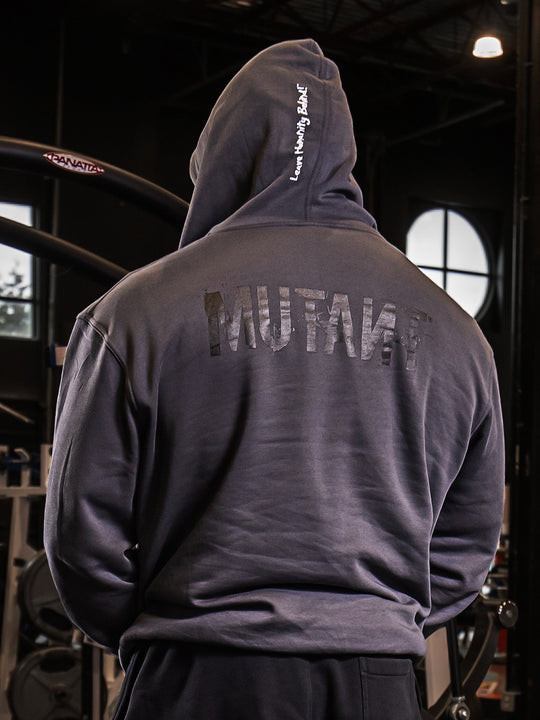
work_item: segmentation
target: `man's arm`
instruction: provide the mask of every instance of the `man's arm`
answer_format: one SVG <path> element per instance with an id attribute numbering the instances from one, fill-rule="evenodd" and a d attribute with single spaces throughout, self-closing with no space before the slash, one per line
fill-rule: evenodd
<path id="1" fill-rule="evenodd" d="M 482 420 L 472 435 L 464 462 L 446 497 L 435 525 L 431 545 L 431 588 L 432 610 L 426 622 L 426 634 L 464 610 L 475 598 L 484 582 L 497 547 L 501 528 L 504 488 L 504 439 L 499 394 L 496 375 L 494 367 L 491 385 L 491 398 Z"/>
<path id="2" fill-rule="evenodd" d="M 69 343 L 58 400 L 53 454 L 48 484 L 45 514 L 45 546 L 52 574 L 65 608 L 72 621 L 92 639 L 116 652 L 121 635 L 137 614 L 137 575 L 133 508 L 138 462 L 138 448 L 134 405 L 123 364 L 97 331 L 79 318 Z"/>

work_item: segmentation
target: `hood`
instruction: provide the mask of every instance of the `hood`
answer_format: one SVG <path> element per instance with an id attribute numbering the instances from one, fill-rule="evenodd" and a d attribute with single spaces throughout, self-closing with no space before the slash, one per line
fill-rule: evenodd
<path id="1" fill-rule="evenodd" d="M 333 223 L 355 220 L 375 227 L 375 221 L 364 208 L 361 190 L 351 174 L 357 156 L 351 115 L 336 64 L 324 56 L 317 43 L 308 39 L 276 44 L 259 53 L 238 72 L 219 97 L 204 128 L 191 159 L 190 172 L 194 190 L 180 245 L 185 246 L 218 227 L 222 229 L 230 224 L 288 223 L 292 222 Z"/>

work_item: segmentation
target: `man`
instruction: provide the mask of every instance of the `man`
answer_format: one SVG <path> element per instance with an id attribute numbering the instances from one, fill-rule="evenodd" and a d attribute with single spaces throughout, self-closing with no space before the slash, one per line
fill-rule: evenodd
<path id="1" fill-rule="evenodd" d="M 425 653 L 424 635 L 468 606 L 480 589 L 496 548 L 501 518 L 503 463 L 501 417 L 493 355 L 474 321 L 378 233 L 351 172 L 356 158 L 352 122 L 337 70 L 312 40 L 279 43 L 254 57 L 227 86 L 212 112 L 191 161 L 194 192 L 179 251 L 129 275 L 79 316 L 69 345 L 57 410 L 57 425 L 46 512 L 46 545 L 53 575 L 70 618 L 92 638 L 119 654 L 127 675 L 115 718 L 124 720 L 304 720 L 377 718 L 407 720 L 419 717 L 411 661 Z"/>

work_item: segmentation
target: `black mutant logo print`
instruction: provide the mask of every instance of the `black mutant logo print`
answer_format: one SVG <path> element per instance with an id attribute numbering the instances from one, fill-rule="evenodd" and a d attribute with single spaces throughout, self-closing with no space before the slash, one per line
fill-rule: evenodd
<path id="1" fill-rule="evenodd" d="M 236 353 L 242 345 L 249 349 L 266 348 L 276 353 L 285 349 L 293 342 L 302 344 L 306 353 L 322 352 L 333 356 L 336 343 L 344 343 L 347 357 L 367 361 L 378 358 L 383 365 L 390 366 L 396 344 L 402 348 L 403 366 L 408 371 L 416 370 L 419 350 L 426 334 L 425 326 L 433 321 L 428 314 L 415 308 L 401 308 L 393 301 L 376 301 L 371 297 L 364 297 L 358 307 L 351 307 L 348 293 L 330 292 L 322 289 L 278 287 L 273 289 L 279 301 L 279 319 L 271 317 L 268 285 L 261 285 L 253 292 L 251 286 L 240 286 L 235 289 L 231 315 L 227 305 L 227 299 L 220 291 L 204 292 L 204 307 L 208 322 L 208 333 L 210 356 L 219 357 L 224 351 Z"/>

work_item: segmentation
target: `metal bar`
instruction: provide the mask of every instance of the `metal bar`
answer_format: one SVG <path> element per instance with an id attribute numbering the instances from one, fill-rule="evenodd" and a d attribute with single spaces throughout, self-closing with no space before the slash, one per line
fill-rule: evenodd
<path id="1" fill-rule="evenodd" d="M 22 414 L 8 406 L 0 402 L 0 410 L 28 424 L 35 424 L 34 420 Z"/>
<path id="2" fill-rule="evenodd" d="M 102 714 L 103 700 L 102 696 L 103 686 L 103 653 L 102 649 L 96 646 L 92 646 L 91 661 L 92 659 L 92 689 L 91 687 L 92 699 L 91 716 L 92 720 L 102 720 Z"/>
<path id="3" fill-rule="evenodd" d="M 119 280 L 129 271 L 93 253 L 47 233 L 4 218 L 0 217 L 0 242 L 10 246 L 64 265 L 73 266 L 100 281 L 110 282 Z"/>
<path id="4" fill-rule="evenodd" d="M 442 54 L 433 47 L 429 42 L 419 35 L 412 35 L 409 31 L 409 24 L 404 22 L 401 23 L 393 17 L 398 14 L 401 10 L 425 0 L 406 0 L 398 6 L 393 6 L 382 11 L 378 12 L 373 8 L 360 0 L 356 0 L 357 4 L 372 13 L 371 17 L 366 18 L 358 22 L 344 28 L 336 35 L 344 35 L 363 30 L 369 25 L 380 22 L 384 23 L 389 27 L 393 37 L 400 37 L 411 40 L 427 51 L 440 59 L 443 58 Z"/>
<path id="5" fill-rule="evenodd" d="M 326 32 L 332 32 L 336 22 L 338 18 L 342 8 L 344 0 L 337 0 L 335 4 L 334 9 L 332 15 L 326 26 Z"/>
<path id="6" fill-rule="evenodd" d="M 475 605 L 474 634 L 465 658 L 459 664 L 459 675 L 461 683 L 461 691 L 466 698 L 474 697 L 492 662 L 497 647 L 498 635 L 498 629 L 493 608 L 484 600 L 479 598 Z M 434 704 L 429 707 L 429 712 L 435 720 L 441 720 L 448 717 L 447 712 L 452 702 L 453 688 L 451 684 Z"/>
<path id="7" fill-rule="evenodd" d="M 447 268 L 447 273 L 453 273 L 463 275 L 470 277 L 476 277 L 493 278 L 493 273 L 474 271 L 451 268 Z M 441 266 L 423 265 L 424 264 L 417 266 L 423 270 L 429 270 L 442 271 Z"/>
<path id="8" fill-rule="evenodd" d="M 63 149 L 8 137 L 0 137 L 0 166 L 16 169 L 31 171 L 54 177 L 60 176 L 83 182 L 134 203 L 176 226 L 182 226 L 189 207 L 189 203 L 161 187 L 147 180 L 122 169 L 87 156 Z"/>
<path id="9" fill-rule="evenodd" d="M 55 146 L 61 146 L 62 142 L 64 99 L 65 49 L 66 25 L 66 14 L 64 10 L 60 20 L 58 50 L 59 54 L 58 61 L 57 90 L 55 142 Z M 48 270 L 48 284 L 47 288 L 48 298 L 46 318 L 46 345 L 51 346 L 54 342 L 56 327 L 57 288 L 57 267 L 55 263 L 49 263 Z M 52 443 L 53 436 L 55 405 L 55 380 L 50 367 L 46 374 L 44 392 L 44 403 L 45 411 L 43 432 L 46 440 Z M 59 227 L 60 217 L 60 194 L 61 190 L 59 177 L 53 180 L 51 232 L 56 238 L 60 233 Z"/>
<path id="10" fill-rule="evenodd" d="M 451 18 L 456 16 L 460 16 L 464 12 L 471 9 L 477 5 L 484 3 L 486 0 L 461 0 L 461 1 L 445 7 L 439 12 L 431 14 L 423 14 L 415 20 L 407 23 L 406 33 L 411 36 L 415 33 L 420 32 Z M 374 46 L 382 43 L 386 44 L 393 41 L 399 36 L 403 34 L 403 30 L 398 30 L 397 32 L 391 33 L 374 41 L 370 44 Z"/>
<path id="11" fill-rule="evenodd" d="M 360 0 L 355 0 L 357 4 L 361 6 L 363 9 L 371 11 L 372 15 L 357 22 L 345 27 L 336 34 L 337 35 L 349 34 L 365 28 L 370 25 L 378 22 L 385 21 L 388 17 L 396 14 L 408 7 L 424 1 L 425 0 L 406 0 L 399 5 L 388 8 L 380 12 L 377 12 L 372 8 L 368 6 Z"/>
<path id="12" fill-rule="evenodd" d="M 451 619 L 446 625 L 449 661 L 451 681 L 451 690 L 453 698 L 461 697 L 463 694 L 462 686 L 459 663 L 459 655 L 457 645 L 457 637 L 455 620 Z"/>
<path id="13" fill-rule="evenodd" d="M 390 139 L 387 143 L 387 147 L 392 147 L 401 144 L 410 140 L 419 138 L 425 136 L 442 129 L 455 125 L 473 118 L 487 113 L 506 104 L 504 100 L 499 100 L 469 112 L 457 116 L 441 123 L 426 127 L 419 130 L 394 139 Z"/>
<path id="14" fill-rule="evenodd" d="M 311 36 L 317 34 L 317 29 L 307 21 L 305 17 L 304 17 L 290 5 L 290 3 L 286 0 L 285 2 L 279 3 L 279 9 L 281 13 L 291 19 L 304 29 L 304 34 Z"/>
<path id="15" fill-rule="evenodd" d="M 509 466 L 511 507 L 509 573 L 509 592 L 520 608 L 520 622 L 508 636 L 507 671 L 507 699 L 516 705 L 516 717 L 532 720 L 538 716 L 537 698 L 540 686 L 540 663 L 537 652 L 540 635 L 540 620 L 536 604 L 539 591 L 540 561 L 536 552 L 540 538 L 538 519 L 540 496 L 538 481 L 540 473 L 540 385 L 538 381 L 538 366 L 540 358 L 540 345 L 536 330 L 538 323 L 537 309 L 540 301 L 539 269 L 540 265 L 540 140 L 538 132 L 540 111 L 540 0 L 520 0 L 519 5 L 517 72 L 513 261 L 512 316 L 512 440 Z"/>

